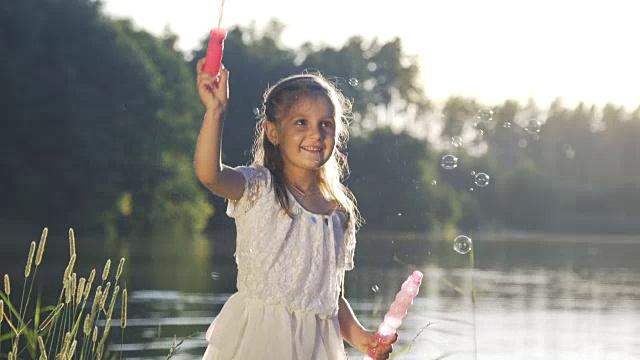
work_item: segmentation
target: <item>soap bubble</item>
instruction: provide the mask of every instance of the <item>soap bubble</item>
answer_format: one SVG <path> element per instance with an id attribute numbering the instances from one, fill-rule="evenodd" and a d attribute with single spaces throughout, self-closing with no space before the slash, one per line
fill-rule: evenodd
<path id="1" fill-rule="evenodd" d="M 452 136 L 451 142 L 454 147 L 460 147 L 463 143 L 463 141 L 461 137 L 459 136 L 454 136 L 453 138 Z"/>
<path id="2" fill-rule="evenodd" d="M 475 177 L 476 173 L 475 171 L 471 171 L 470 173 L 473 177 L 474 175 Z"/>
<path id="3" fill-rule="evenodd" d="M 212 271 L 211 276 L 214 281 L 219 279 L 219 273 L 215 272 L 213 272 Z"/>
<path id="4" fill-rule="evenodd" d="M 371 288 L 373 292 L 377 292 L 379 291 L 379 287 L 377 285 L 373 285 L 372 288 Z"/>
<path id="5" fill-rule="evenodd" d="M 474 190 L 474 188 L 472 187 L 468 189 L 470 190 L 468 191 L 473 192 Z"/>
<path id="6" fill-rule="evenodd" d="M 254 107 L 253 110 L 254 115 L 257 116 L 260 114 L 260 111 L 258 107 Z"/>
<path id="7" fill-rule="evenodd" d="M 469 252 L 471 250 L 472 246 L 472 239 L 464 235 L 458 235 L 454 240 L 454 250 L 460 254 L 465 254 Z"/>
<path id="8" fill-rule="evenodd" d="M 565 157 L 568 159 L 573 159 L 575 156 L 575 150 L 568 144 L 563 144 L 563 146 L 562 147 L 565 154 Z"/>
<path id="9" fill-rule="evenodd" d="M 400 213 L 397 213 L 397 215 L 398 217 L 402 216 L 402 213 L 398 212 Z"/>
<path id="10" fill-rule="evenodd" d="M 475 177 L 474 181 L 476 185 L 480 187 L 484 187 L 488 185 L 489 183 L 490 177 L 488 174 L 484 173 L 478 173 L 474 175 L 476 176 Z"/>
<path id="11" fill-rule="evenodd" d="M 455 156 L 450 154 L 442 157 L 441 162 L 442 169 L 443 168 L 447 170 L 451 170 L 457 167 L 458 158 Z"/>
<path id="12" fill-rule="evenodd" d="M 432 186 L 433 186 L 437 185 L 437 181 L 435 180 L 433 180 L 430 182 Z"/>
<path id="13" fill-rule="evenodd" d="M 480 109 L 477 113 L 477 114 L 476 118 L 478 122 L 484 122 L 491 121 L 493 118 L 493 111 L 490 109 L 485 109 Z"/>
<path id="14" fill-rule="evenodd" d="M 530 119 L 524 129 L 530 134 L 536 134 L 540 132 L 541 124 L 537 119 Z"/>
<path id="15" fill-rule="evenodd" d="M 354 87 L 358 85 L 359 83 L 359 81 L 355 78 L 351 78 L 348 80 L 349 84 L 350 85 Z"/>
<path id="16" fill-rule="evenodd" d="M 502 124 L 503 128 L 511 128 L 512 125 L 511 122 L 505 122 Z"/>

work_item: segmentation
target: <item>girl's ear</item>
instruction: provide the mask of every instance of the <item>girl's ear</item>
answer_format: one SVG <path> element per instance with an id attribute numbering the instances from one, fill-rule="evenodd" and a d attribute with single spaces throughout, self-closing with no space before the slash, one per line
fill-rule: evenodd
<path id="1" fill-rule="evenodd" d="M 265 130 L 268 140 L 275 146 L 279 145 L 278 135 L 276 125 L 269 121 L 265 121 L 264 126 L 265 126 Z"/>

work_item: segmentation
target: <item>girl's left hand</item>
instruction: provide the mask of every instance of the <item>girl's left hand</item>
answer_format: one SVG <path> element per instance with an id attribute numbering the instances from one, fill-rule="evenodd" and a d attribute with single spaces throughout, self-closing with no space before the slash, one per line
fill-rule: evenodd
<path id="1" fill-rule="evenodd" d="M 393 350 L 393 344 L 397 341 L 398 337 L 397 332 L 388 342 L 378 343 L 378 342 L 375 336 L 376 333 L 373 331 L 367 331 L 367 340 L 365 344 L 364 353 L 376 360 L 384 360 L 388 359 Z M 375 351 L 374 353 L 367 353 L 370 345 Z"/>

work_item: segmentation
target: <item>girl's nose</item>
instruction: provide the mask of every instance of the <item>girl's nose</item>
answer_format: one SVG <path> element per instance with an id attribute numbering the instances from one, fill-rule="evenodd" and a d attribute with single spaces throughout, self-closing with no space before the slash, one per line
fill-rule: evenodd
<path id="1" fill-rule="evenodd" d="M 319 127 L 313 127 L 312 133 L 312 137 L 316 137 L 320 139 L 324 139 L 326 136 L 324 129 L 322 126 L 317 126 Z"/>

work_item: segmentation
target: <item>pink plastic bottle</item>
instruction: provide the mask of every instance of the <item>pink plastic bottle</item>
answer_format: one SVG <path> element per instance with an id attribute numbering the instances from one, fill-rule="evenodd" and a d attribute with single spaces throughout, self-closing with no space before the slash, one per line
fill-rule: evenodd
<path id="1" fill-rule="evenodd" d="M 407 313 L 408 308 L 412 305 L 413 300 L 418 293 L 421 282 L 424 275 L 419 271 L 414 271 L 401 286 L 401 290 L 398 292 L 394 301 L 390 306 L 389 310 L 385 316 L 383 321 L 380 325 L 376 334 L 376 340 L 380 343 L 386 342 L 393 337 L 396 333 L 397 328 L 401 325 L 403 319 Z M 368 349 L 368 354 L 364 356 L 364 360 L 371 360 L 375 355 L 375 349 L 371 345 Z"/>
<path id="2" fill-rule="evenodd" d="M 227 35 L 227 30 L 220 28 L 215 28 L 210 31 L 210 37 L 208 45 L 206 54 L 206 58 L 204 67 L 204 71 L 214 76 L 218 75 L 220 67 L 224 49 L 224 41 Z"/>

